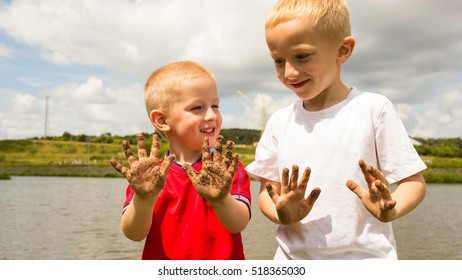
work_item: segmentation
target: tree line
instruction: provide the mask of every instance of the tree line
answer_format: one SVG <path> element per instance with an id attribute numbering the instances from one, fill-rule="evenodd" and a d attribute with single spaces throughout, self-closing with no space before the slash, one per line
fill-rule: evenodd
<path id="1" fill-rule="evenodd" d="M 136 143 L 136 135 L 127 135 L 121 136 L 117 135 L 113 135 L 109 132 L 103 133 L 97 136 L 93 135 L 80 134 L 74 135 L 68 132 L 64 132 L 61 136 L 50 136 L 38 138 L 39 137 L 32 138 L 32 140 L 40 140 L 63 141 L 68 141 L 85 142 L 96 143 L 119 144 L 125 139 L 131 143 Z M 247 129 L 234 128 L 232 129 L 222 129 L 220 133 L 226 140 L 231 140 L 237 144 L 245 144 L 243 145 L 253 144 L 259 141 L 261 133 L 259 130 Z M 142 133 L 147 143 L 149 142 L 152 135 L 152 133 Z"/>
<path id="2" fill-rule="evenodd" d="M 423 156 L 445 157 L 450 158 L 455 157 L 462 158 L 462 139 L 458 137 L 456 138 L 413 138 L 421 143 L 415 146 L 418 153 Z M 120 144 L 123 140 L 127 140 L 131 143 L 136 143 L 136 135 L 124 135 L 126 136 L 112 135 L 110 132 L 104 133 L 98 136 L 82 134 L 74 135 L 68 132 L 64 132 L 61 136 L 51 136 L 39 138 L 43 140 L 70 141 L 115 144 Z M 260 130 L 248 129 L 233 128 L 231 129 L 222 129 L 220 134 L 224 136 L 225 140 L 233 140 L 236 144 L 251 145 L 259 141 L 261 134 Z M 147 143 L 150 142 L 151 134 L 147 133 L 143 133 Z"/>
<path id="3" fill-rule="evenodd" d="M 435 139 L 431 138 L 427 139 L 421 138 L 413 138 L 421 143 L 421 145 L 416 145 L 415 147 L 417 151 L 420 155 L 440 157 L 446 157 L 451 158 L 455 157 L 462 158 L 462 140 L 459 136 L 458 138 L 447 138 Z"/>

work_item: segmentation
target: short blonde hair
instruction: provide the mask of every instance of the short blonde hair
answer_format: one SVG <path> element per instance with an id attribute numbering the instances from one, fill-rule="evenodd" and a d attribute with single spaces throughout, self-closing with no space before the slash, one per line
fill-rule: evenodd
<path id="1" fill-rule="evenodd" d="M 161 110 L 167 113 L 171 104 L 178 101 L 181 98 L 182 86 L 184 82 L 192 81 L 197 78 L 204 78 L 216 81 L 214 75 L 207 69 L 198 63 L 190 61 L 181 61 L 168 64 L 163 66 L 154 71 L 147 80 L 144 87 L 144 98 L 147 112 L 149 116 L 152 110 Z"/>
<path id="2" fill-rule="evenodd" d="M 266 30 L 273 28 L 277 25 L 292 20 L 308 20 L 315 25 L 318 30 L 328 38 L 336 42 L 343 40 L 346 37 L 351 35 L 351 29 L 349 15 L 349 9 L 347 3 L 343 0 L 280 0 L 273 8 L 267 18 L 265 26 Z"/>

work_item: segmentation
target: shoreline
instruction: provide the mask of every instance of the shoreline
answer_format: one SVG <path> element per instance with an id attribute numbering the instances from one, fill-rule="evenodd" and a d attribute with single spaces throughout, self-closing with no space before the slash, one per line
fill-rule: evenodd
<path id="1" fill-rule="evenodd" d="M 108 178 L 125 178 L 112 167 L 108 164 L 107 166 L 101 165 L 57 165 L 35 166 L 31 165 L 17 166 L 0 166 L 0 180 L 7 180 L 14 176 L 33 176 L 42 177 L 46 176 L 51 177 L 85 177 Z M 431 167 L 426 169 L 423 173 L 426 183 L 460 184 L 462 183 L 462 168 L 433 168 Z"/>

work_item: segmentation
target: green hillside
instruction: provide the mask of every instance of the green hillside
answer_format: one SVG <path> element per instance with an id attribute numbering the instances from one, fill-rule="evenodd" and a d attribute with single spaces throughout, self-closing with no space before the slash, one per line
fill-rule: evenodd
<path id="1" fill-rule="evenodd" d="M 0 140 L 0 179 L 6 179 L 12 176 L 74 176 L 97 177 L 122 177 L 112 167 L 109 162 L 113 157 L 127 166 L 121 143 L 123 139 L 127 139 L 131 144 L 132 148 L 136 151 L 136 135 L 123 136 L 113 136 L 108 133 L 99 136 L 71 135 L 65 132 L 61 137 L 50 137 L 46 139 L 6 140 Z M 423 144 L 415 147 L 429 168 L 423 172 L 427 182 L 452 183 L 462 183 L 462 142 L 460 138 L 454 139 L 419 139 Z M 241 162 L 246 166 L 254 159 L 255 147 L 253 143 L 259 140 L 260 132 L 256 130 L 234 129 L 222 130 L 225 139 L 231 139 L 236 143 L 234 151 L 240 155 Z M 168 144 L 161 138 L 161 155 L 165 154 L 168 149 Z M 152 135 L 145 134 L 146 145 L 149 151 L 151 144 Z"/>
<path id="2" fill-rule="evenodd" d="M 123 163 L 127 166 L 123 149 L 121 145 L 121 140 L 116 143 L 101 143 L 55 140 L 6 140 L 0 141 L 0 177 L 8 178 L 9 176 L 74 176 L 97 177 L 117 177 L 121 175 L 113 169 L 109 162 L 113 158 Z M 251 145 L 236 145 L 234 151 L 240 154 L 241 163 L 249 164 L 253 159 L 255 148 Z M 164 155 L 168 149 L 168 144 L 161 138 L 161 154 Z M 127 138 L 136 154 L 136 147 L 135 136 Z M 151 136 L 145 137 L 147 149 L 149 153 L 152 142 Z"/>

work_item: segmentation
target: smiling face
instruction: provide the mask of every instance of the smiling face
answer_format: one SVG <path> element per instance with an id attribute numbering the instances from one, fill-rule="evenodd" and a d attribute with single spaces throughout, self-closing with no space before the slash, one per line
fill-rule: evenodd
<path id="1" fill-rule="evenodd" d="M 316 28 L 313 24 L 306 20 L 290 20 L 279 24 L 266 30 L 266 38 L 271 57 L 274 61 L 278 79 L 288 88 L 294 92 L 300 99 L 304 100 L 305 108 L 312 110 L 320 110 L 329 107 L 345 97 L 349 90 L 342 82 L 340 78 L 341 66 L 346 60 L 344 56 L 344 46 L 345 40 L 337 43 L 323 35 Z"/>
<path id="2" fill-rule="evenodd" d="M 176 155 L 178 161 L 182 161 L 193 162 L 201 156 L 201 150 L 204 137 L 208 137 L 210 146 L 213 147 L 216 139 L 220 132 L 222 121 L 222 117 L 219 108 L 219 100 L 215 79 L 204 77 L 183 82 L 180 95 L 176 102 L 170 105 L 165 117 L 165 121 L 169 128 L 164 132 L 170 144 L 170 151 Z"/>

